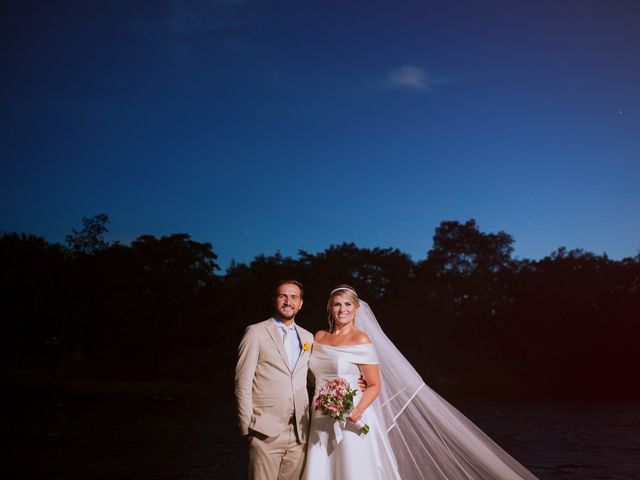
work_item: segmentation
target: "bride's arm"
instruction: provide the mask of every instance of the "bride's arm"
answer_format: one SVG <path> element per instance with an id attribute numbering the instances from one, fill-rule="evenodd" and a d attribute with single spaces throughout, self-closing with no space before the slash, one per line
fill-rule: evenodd
<path id="1" fill-rule="evenodd" d="M 366 380 L 366 384 L 367 386 L 363 393 L 360 401 L 357 406 L 353 409 L 349 418 L 351 421 L 356 422 L 361 419 L 362 414 L 371 404 L 380 393 L 380 372 L 379 365 L 375 364 L 359 365 L 360 369 Z"/>

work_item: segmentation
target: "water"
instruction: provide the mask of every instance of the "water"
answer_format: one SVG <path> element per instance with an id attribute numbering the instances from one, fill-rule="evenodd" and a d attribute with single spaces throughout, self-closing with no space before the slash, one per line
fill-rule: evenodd
<path id="1" fill-rule="evenodd" d="M 14 471 L 4 473 L 3 478 L 72 479 L 244 479 L 247 459 L 245 444 L 237 434 L 232 404 L 212 397 L 114 396 L 94 396 L 51 392 L 47 394 L 2 394 L 14 401 L 2 428 L 11 441 L 8 452 L 13 462 L 3 464 Z M 582 480 L 613 479 L 640 479 L 640 404 L 623 402 L 591 404 L 563 403 L 495 403 L 467 401 L 456 405 L 498 443 L 542 479 Z"/>

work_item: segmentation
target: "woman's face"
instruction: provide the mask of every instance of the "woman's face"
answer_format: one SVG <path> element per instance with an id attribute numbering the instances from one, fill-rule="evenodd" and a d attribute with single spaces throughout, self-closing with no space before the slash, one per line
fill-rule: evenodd
<path id="1" fill-rule="evenodd" d="M 357 310 L 357 306 L 346 296 L 337 294 L 333 298 L 331 304 L 331 314 L 334 320 L 336 326 L 343 326 L 348 324 L 354 322 Z"/>

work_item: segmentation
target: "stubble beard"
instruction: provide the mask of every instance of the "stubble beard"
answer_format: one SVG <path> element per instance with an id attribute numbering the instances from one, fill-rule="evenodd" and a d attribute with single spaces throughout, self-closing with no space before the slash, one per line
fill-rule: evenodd
<path id="1" fill-rule="evenodd" d="M 295 310 L 292 309 L 292 313 L 285 313 L 282 309 L 278 309 L 278 316 L 281 320 L 285 320 L 287 321 L 291 320 L 295 318 L 296 314 Z"/>

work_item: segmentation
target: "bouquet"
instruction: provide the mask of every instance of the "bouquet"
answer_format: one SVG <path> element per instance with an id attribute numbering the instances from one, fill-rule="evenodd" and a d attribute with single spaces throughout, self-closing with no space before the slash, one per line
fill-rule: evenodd
<path id="1" fill-rule="evenodd" d="M 344 422 L 355 406 L 353 400 L 357 393 L 357 389 L 352 389 L 349 383 L 343 378 L 337 377 L 326 383 L 321 389 L 315 403 L 315 409 L 332 418 Z M 360 432 L 366 434 L 369 432 L 369 426 L 360 420 L 354 423 L 360 428 Z"/>

